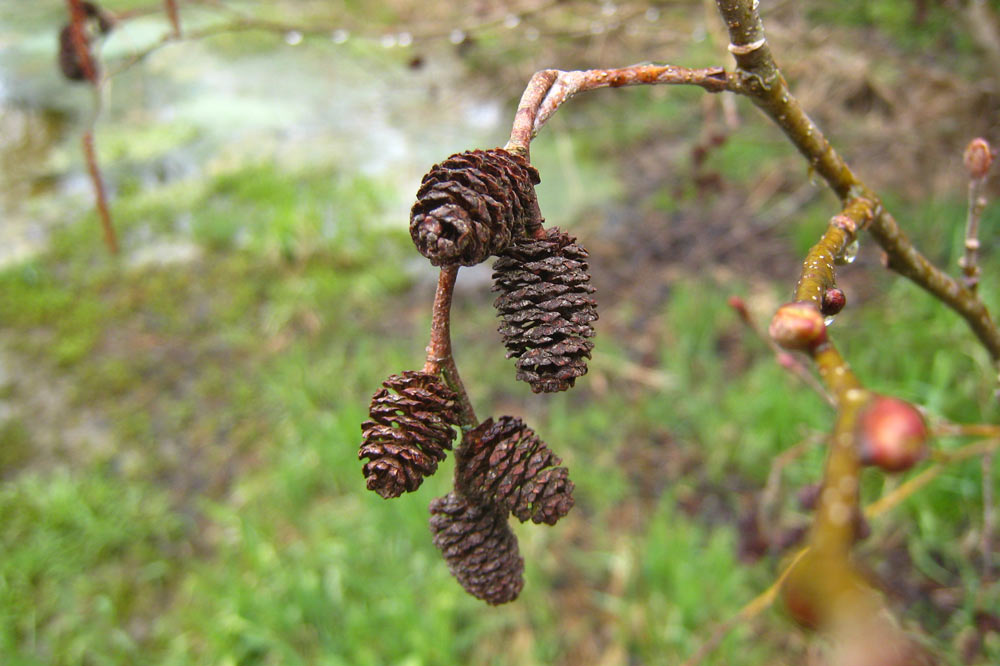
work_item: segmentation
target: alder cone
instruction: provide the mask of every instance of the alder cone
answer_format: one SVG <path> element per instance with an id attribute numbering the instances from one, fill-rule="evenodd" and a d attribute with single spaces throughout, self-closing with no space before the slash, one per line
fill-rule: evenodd
<path id="1" fill-rule="evenodd" d="M 494 304 L 501 319 L 499 330 L 508 351 L 507 358 L 516 357 L 517 378 L 529 383 L 535 393 L 563 391 L 573 386 L 577 377 L 585 375 L 593 344 L 589 339 L 595 334 L 591 322 L 598 319 L 587 262 L 588 252 L 573 237 L 557 228 L 550 228 L 540 239 L 520 238 L 498 258 L 494 265 L 494 290 L 500 293 Z"/>
<path id="2" fill-rule="evenodd" d="M 517 598 L 523 586 L 524 559 L 520 556 L 516 537 L 507 524 L 507 512 L 493 505 L 476 503 L 453 493 L 430 502 L 430 526 L 435 546 L 441 551 L 451 572 L 467 592 L 493 606 L 509 602 Z"/>
<path id="3" fill-rule="evenodd" d="M 418 489 L 424 478 L 436 472 L 438 462 L 446 457 L 445 450 L 450 450 L 459 418 L 457 396 L 435 375 L 414 371 L 407 371 L 400 375 L 391 375 L 371 399 L 370 418 L 362 424 L 363 441 L 359 451 L 359 459 L 369 459 L 362 469 L 369 489 L 388 499 Z"/>
<path id="4" fill-rule="evenodd" d="M 491 417 L 464 435 L 459 460 L 461 481 L 475 494 L 508 510 L 523 523 L 529 519 L 536 523 L 554 524 L 572 508 L 574 484 L 568 479 L 568 469 L 556 466 L 563 462 L 539 439 L 535 432 L 515 417 L 502 416 L 495 423 Z"/>
<path id="5" fill-rule="evenodd" d="M 484 262 L 489 256 L 502 252 L 515 238 L 527 233 L 532 233 L 542 224 L 534 187 L 540 181 L 537 170 L 523 157 L 499 148 L 484 151 L 478 150 L 455 154 L 435 166 L 424 176 L 411 212 L 410 234 L 418 250 L 435 265 L 459 264 L 469 266 Z"/>

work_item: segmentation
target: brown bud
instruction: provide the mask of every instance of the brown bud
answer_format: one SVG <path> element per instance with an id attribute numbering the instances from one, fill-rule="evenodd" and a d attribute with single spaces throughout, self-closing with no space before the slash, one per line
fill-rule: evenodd
<path id="1" fill-rule="evenodd" d="M 964 164 L 969 174 L 970 178 L 977 179 L 981 179 L 986 176 L 992 164 L 995 154 L 990 145 L 984 138 L 975 138 L 968 145 L 965 150 L 963 158 Z"/>
<path id="2" fill-rule="evenodd" d="M 846 305 L 846 296 L 841 289 L 834 287 L 824 291 L 821 306 L 821 313 L 825 316 L 833 316 L 840 312 Z"/>
<path id="3" fill-rule="evenodd" d="M 797 301 L 781 306 L 773 317 L 769 327 L 769 333 L 778 345 L 788 350 L 810 351 L 826 341 L 826 328 L 823 317 L 814 304 L 804 301 Z"/>
<path id="4" fill-rule="evenodd" d="M 877 396 L 861 412 L 858 417 L 857 432 L 860 461 L 864 464 L 877 466 L 886 471 L 893 472 L 906 470 L 926 456 L 928 432 L 923 417 L 915 407 L 906 401 L 886 396 Z"/>

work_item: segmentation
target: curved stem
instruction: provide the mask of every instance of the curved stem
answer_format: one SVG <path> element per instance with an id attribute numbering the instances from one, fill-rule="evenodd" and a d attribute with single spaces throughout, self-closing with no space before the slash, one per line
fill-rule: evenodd
<path id="1" fill-rule="evenodd" d="M 430 341 L 426 351 L 427 355 L 423 371 L 430 374 L 442 373 L 446 382 L 458 396 L 460 407 L 460 420 L 463 427 L 476 427 L 478 421 L 454 360 L 450 334 L 450 311 L 459 266 L 448 266 L 441 269 L 433 303 Z"/>

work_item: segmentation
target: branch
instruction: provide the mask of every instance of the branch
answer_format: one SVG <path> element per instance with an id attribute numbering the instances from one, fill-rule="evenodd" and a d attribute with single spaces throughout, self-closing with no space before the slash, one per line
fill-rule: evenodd
<path id="1" fill-rule="evenodd" d="M 561 105 L 578 93 L 601 88 L 641 85 L 693 85 L 701 87 L 710 92 L 720 92 L 733 89 L 732 77 L 721 67 L 694 69 L 669 65 L 636 65 L 628 67 L 615 69 L 599 69 L 576 71 L 542 70 L 533 75 L 523 94 L 516 113 L 510 139 L 505 149 L 527 154 L 530 142 L 542 127 Z"/>
<path id="2" fill-rule="evenodd" d="M 883 207 L 880 198 L 857 177 L 805 112 L 792 94 L 773 57 L 767 43 L 755 0 L 717 0 L 717 5 L 730 34 L 729 49 L 737 62 L 737 70 L 731 81 L 731 89 L 748 97 L 777 124 L 814 169 L 846 205 L 850 199 L 863 198 L 871 202 L 874 216 L 867 229 L 888 255 L 888 267 L 919 285 L 963 317 L 995 362 L 1000 361 L 1000 332 L 992 321 L 984 304 L 965 286 L 936 267 L 914 248 L 894 219 Z"/>
<path id="3" fill-rule="evenodd" d="M 865 199 L 855 199 L 841 213 L 831 218 L 828 228 L 818 243 L 808 251 L 795 292 L 796 301 L 812 302 L 819 310 L 824 311 L 824 303 L 830 301 L 825 297 L 828 291 L 836 287 L 834 267 L 837 263 L 848 261 L 847 254 L 849 247 L 856 239 L 858 229 L 865 228 L 873 218 L 873 208 L 871 202 Z"/>

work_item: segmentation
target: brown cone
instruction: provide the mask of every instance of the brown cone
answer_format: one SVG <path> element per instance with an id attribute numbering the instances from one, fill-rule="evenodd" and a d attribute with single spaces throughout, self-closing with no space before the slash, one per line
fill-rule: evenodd
<path id="1" fill-rule="evenodd" d="M 568 470 L 564 467 L 556 467 L 562 460 L 550 451 L 532 430 L 519 419 L 504 415 L 495 422 L 491 418 L 465 434 L 460 452 L 460 474 L 465 485 L 484 499 L 509 510 L 523 523 L 530 518 L 535 523 L 554 524 L 572 508 L 574 484 L 568 479 Z"/>
<path id="2" fill-rule="evenodd" d="M 434 543 L 442 553 L 451 572 L 467 592 L 493 606 L 515 600 L 523 587 L 523 559 L 519 554 L 517 540 L 507 523 L 506 511 L 490 505 L 473 503 L 453 493 L 437 499 L 430 503 L 430 524 Z"/>
<path id="3" fill-rule="evenodd" d="M 363 469 L 369 489 L 388 499 L 417 489 L 425 478 L 436 471 L 438 462 L 446 458 L 445 450 L 451 450 L 455 432 L 453 427 L 458 424 L 457 396 L 435 375 L 408 370 L 401 375 L 391 375 L 373 396 L 370 408 L 370 419 L 362 424 L 363 440 L 359 453 L 359 459 L 369 459 Z"/>
<path id="4" fill-rule="evenodd" d="M 494 264 L 494 291 L 501 292 L 494 304 L 501 319 L 499 330 L 508 351 L 507 356 L 517 358 L 517 379 L 529 382 L 536 393 L 561 391 L 573 386 L 576 378 L 585 374 L 593 343 L 589 340 L 594 334 L 592 323 L 598 318 L 587 262 L 588 253 L 575 239 L 557 228 L 550 228 L 542 239 L 518 239 Z"/>
<path id="5" fill-rule="evenodd" d="M 411 213 L 410 234 L 418 250 L 435 265 L 475 265 L 504 250 L 514 238 L 532 232 L 542 224 L 533 185 L 539 182 L 538 172 L 521 156 L 497 148 L 485 151 L 477 150 L 453 155 L 433 167 L 424 177 Z"/>

